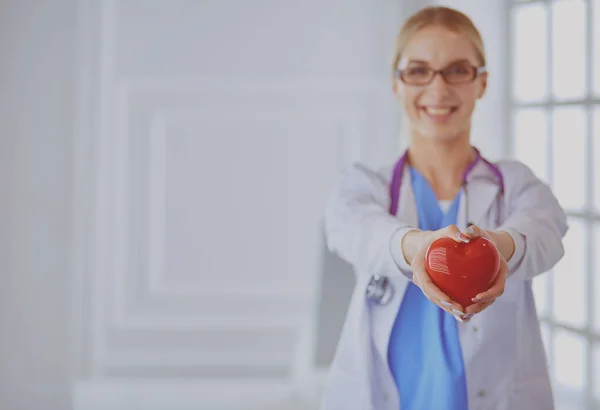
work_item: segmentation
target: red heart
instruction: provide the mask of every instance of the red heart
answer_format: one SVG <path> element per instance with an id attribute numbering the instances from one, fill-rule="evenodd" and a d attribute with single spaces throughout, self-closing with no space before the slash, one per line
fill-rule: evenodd
<path id="1" fill-rule="evenodd" d="M 471 239 L 469 243 L 457 242 L 447 237 L 434 240 L 426 251 L 426 270 L 434 284 L 454 301 L 458 303 L 464 308 L 473 304 L 472 298 L 490 288 L 498 273 L 500 261 L 500 255 L 494 244 L 488 239 L 481 237 Z"/>

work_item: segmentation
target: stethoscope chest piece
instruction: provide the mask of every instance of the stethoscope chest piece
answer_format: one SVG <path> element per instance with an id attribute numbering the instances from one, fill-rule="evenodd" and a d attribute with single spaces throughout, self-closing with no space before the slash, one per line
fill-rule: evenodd
<path id="1" fill-rule="evenodd" d="M 393 287 L 388 278 L 389 277 L 378 275 L 373 275 L 370 280 L 367 286 L 366 291 L 366 297 L 370 300 L 376 303 L 381 304 L 386 304 L 392 299 L 394 292 Z"/>

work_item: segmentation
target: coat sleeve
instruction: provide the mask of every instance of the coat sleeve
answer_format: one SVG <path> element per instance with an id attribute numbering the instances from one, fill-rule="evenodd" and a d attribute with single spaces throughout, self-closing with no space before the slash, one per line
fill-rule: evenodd
<path id="1" fill-rule="evenodd" d="M 511 172 L 504 172 L 507 184 L 507 197 L 505 203 L 507 207 L 507 220 L 497 229 L 510 234 L 515 244 L 515 251 L 509 263 L 509 278 L 528 280 L 551 269 L 564 255 L 563 239 L 568 229 L 566 216 L 558 201 L 547 184 L 537 178 L 529 168 L 520 162 L 512 162 L 505 165 Z"/>
<path id="2" fill-rule="evenodd" d="M 392 252 L 391 246 L 397 247 L 405 233 L 413 228 L 388 212 L 390 202 L 388 184 L 383 176 L 361 165 L 355 164 L 342 173 L 341 180 L 330 197 L 325 212 L 325 232 L 328 248 L 353 266 L 357 272 L 369 275 L 378 274 L 387 276 L 402 275 L 408 278 L 413 277 L 410 268 L 404 260 L 401 249 Z"/>

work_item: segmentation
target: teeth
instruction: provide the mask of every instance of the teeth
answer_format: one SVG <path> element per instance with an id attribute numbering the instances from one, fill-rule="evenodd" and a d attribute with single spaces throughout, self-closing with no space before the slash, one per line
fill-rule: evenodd
<path id="1" fill-rule="evenodd" d="M 452 109 L 448 108 L 426 108 L 426 110 L 429 114 L 434 115 L 446 115 L 450 113 Z"/>

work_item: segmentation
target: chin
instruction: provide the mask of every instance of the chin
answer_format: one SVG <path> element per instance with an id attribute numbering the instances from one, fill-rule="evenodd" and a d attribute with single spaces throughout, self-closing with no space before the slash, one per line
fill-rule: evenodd
<path id="1" fill-rule="evenodd" d="M 457 130 L 433 130 L 429 129 L 427 130 L 423 130 L 422 135 L 426 138 L 432 140 L 443 141 L 445 142 L 454 140 L 459 138 L 461 132 Z"/>

